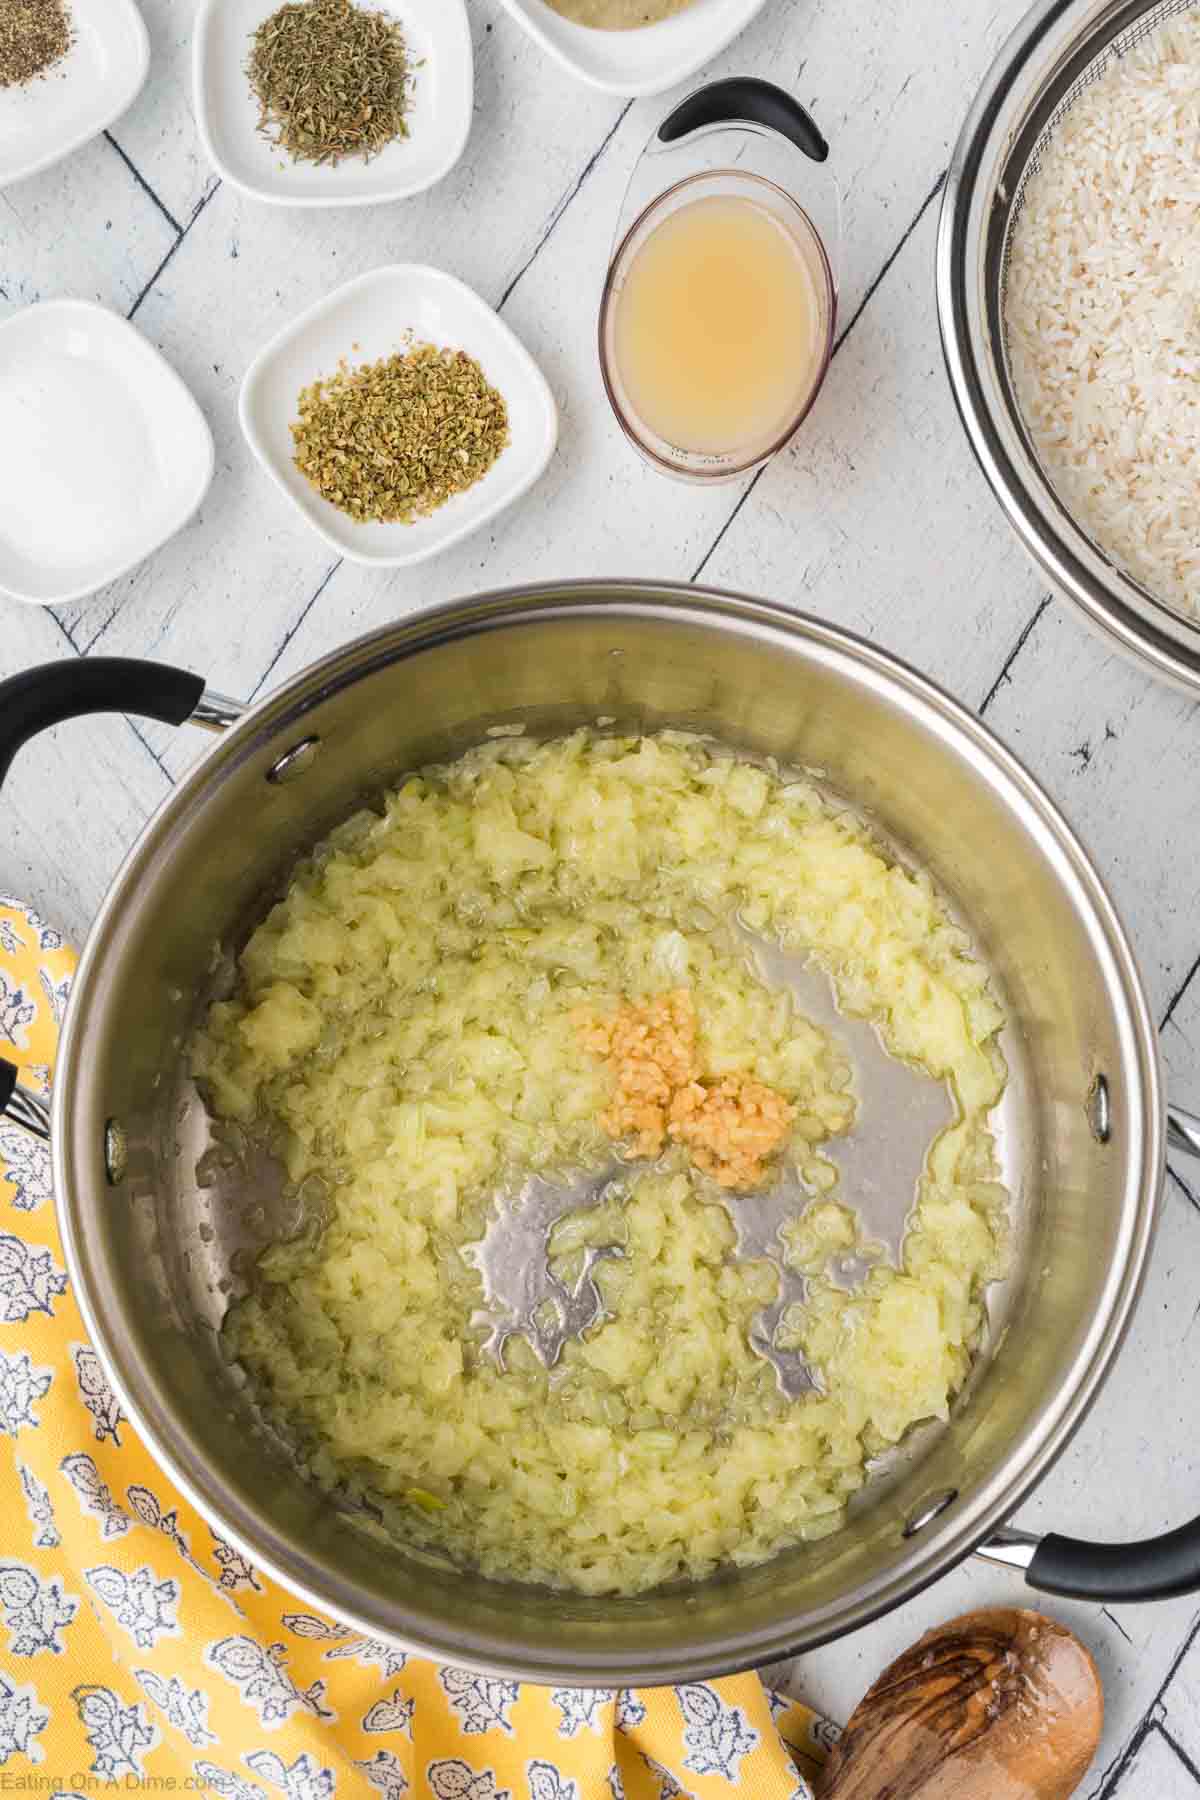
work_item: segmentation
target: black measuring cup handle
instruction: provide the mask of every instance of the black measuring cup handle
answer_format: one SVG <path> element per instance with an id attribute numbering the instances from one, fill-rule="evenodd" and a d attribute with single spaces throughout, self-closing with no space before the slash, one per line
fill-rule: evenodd
<path id="1" fill-rule="evenodd" d="M 786 138 L 814 162 L 822 163 L 829 158 L 829 145 L 806 108 L 783 88 L 755 77 L 728 77 L 706 84 L 681 101 L 661 123 L 656 137 L 664 144 L 675 143 L 701 128 L 742 123 L 759 125 Z"/>

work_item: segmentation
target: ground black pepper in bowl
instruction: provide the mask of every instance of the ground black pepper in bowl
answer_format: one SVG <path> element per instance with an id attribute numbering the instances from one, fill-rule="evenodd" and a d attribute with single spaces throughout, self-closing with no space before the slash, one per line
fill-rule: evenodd
<path id="1" fill-rule="evenodd" d="M 463 351 L 416 343 L 403 352 L 352 370 L 343 364 L 334 376 L 317 381 L 299 395 L 299 419 L 291 425 L 297 467 L 324 498 L 355 520 L 409 523 L 429 514 L 482 479 L 509 442 L 509 421 L 504 397 L 487 380 L 479 363 Z"/>
<path id="2" fill-rule="evenodd" d="M 43 75 L 65 57 L 74 39 L 73 25 L 63 0 L 0 0 L 0 88 L 24 86 Z"/>

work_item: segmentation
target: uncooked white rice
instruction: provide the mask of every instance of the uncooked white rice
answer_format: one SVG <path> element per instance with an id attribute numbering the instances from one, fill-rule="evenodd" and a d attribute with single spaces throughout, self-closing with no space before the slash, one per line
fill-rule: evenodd
<path id="1" fill-rule="evenodd" d="M 1082 529 L 1158 599 L 1194 617 L 1200 615 L 1200 9 L 1191 10 L 1162 25 L 1082 92 L 1043 152 L 1041 170 L 1030 179 L 1012 238 L 1006 301 L 1008 347 L 1018 400 L 1047 473 L 1064 503 Z"/>

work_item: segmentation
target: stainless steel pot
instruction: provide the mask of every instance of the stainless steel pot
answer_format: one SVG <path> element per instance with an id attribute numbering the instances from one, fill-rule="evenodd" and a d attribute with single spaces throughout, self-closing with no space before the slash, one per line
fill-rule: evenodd
<path id="1" fill-rule="evenodd" d="M 839 630 L 762 602 L 684 587 L 589 583 L 495 594 L 421 615 L 334 653 L 242 716 L 194 677 L 142 663 L 90 660 L 35 670 L 0 687 L 0 776 L 18 745 L 43 726 L 88 710 L 117 708 L 229 727 L 154 817 L 117 876 L 81 960 L 61 1046 L 51 1124 L 59 1218 L 74 1291 L 125 1410 L 170 1477 L 227 1540 L 303 1599 L 364 1631 L 438 1657 L 536 1681 L 616 1686 L 693 1678 L 779 1658 L 864 1624 L 985 1543 L 1041 1589 L 1130 1600 L 1200 1587 L 1200 1520 L 1167 1538 L 1118 1549 L 997 1532 L 1077 1427 L 1115 1355 L 1137 1293 L 1155 1219 L 1167 1134 L 1155 1037 L 1133 955 L 1100 879 L 1060 815 L 1018 763 L 974 718 L 906 666 Z M 257 1423 L 214 1338 L 250 1207 L 245 1192 L 197 1185 L 206 1124 L 181 1049 L 240 941 L 283 885 L 295 857 L 331 826 L 413 765 L 455 755 L 499 722 L 555 733 L 602 716 L 631 729 L 684 726 L 818 769 L 945 885 L 994 971 L 1013 1020 L 1005 1044 L 1013 1074 L 997 1123 L 1016 1211 L 1014 1276 L 996 1292 L 990 1345 L 947 1426 L 922 1432 L 855 1504 L 841 1534 L 760 1567 L 626 1601 L 588 1599 L 447 1572 L 384 1543 L 305 1484 Z M 1179 1115 L 1180 1141 L 1200 1144 L 1200 1126 Z"/>
<path id="2" fill-rule="evenodd" d="M 1075 523 L 1047 481 L 1021 416 L 1008 364 L 1003 316 L 1010 239 L 1029 179 L 1061 118 L 1081 92 L 1134 44 L 1165 21 L 1195 5 L 1195 0 L 1038 0 L 1006 42 L 985 79 L 958 140 L 945 185 L 937 246 L 937 298 L 944 354 L 955 400 L 979 464 L 1018 537 L 1055 592 L 1075 604 L 1110 643 L 1194 696 L 1200 689 L 1200 627 L 1157 599 L 1110 560 Z"/>

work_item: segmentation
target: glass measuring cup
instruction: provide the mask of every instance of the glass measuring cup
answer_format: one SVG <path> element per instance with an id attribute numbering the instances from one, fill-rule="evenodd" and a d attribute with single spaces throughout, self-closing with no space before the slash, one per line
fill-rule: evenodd
<path id="1" fill-rule="evenodd" d="M 825 168 L 829 147 L 807 110 L 786 91 L 757 78 L 735 77 L 708 84 L 678 103 L 649 140 L 630 179 L 619 218 L 599 313 L 599 358 L 608 399 L 625 436 L 651 465 L 679 479 L 700 482 L 730 480 L 766 462 L 792 437 L 813 404 L 830 361 L 836 317 L 841 210 L 837 187 Z M 668 418 L 663 407 L 649 404 L 645 372 L 659 352 L 677 391 L 686 392 L 692 372 L 701 400 L 707 383 L 729 422 L 722 441 L 718 424 Z M 732 270 L 741 319 L 720 317 L 722 296 L 705 284 L 707 272 L 731 271 L 740 243 L 760 261 Z M 671 291 L 680 296 L 679 333 L 666 320 L 648 315 L 643 302 L 654 281 L 656 306 Z M 739 375 L 747 380 L 747 413 L 741 430 L 732 422 L 740 400 Z M 769 266 L 780 280 L 774 298 L 765 294 Z M 777 405 L 771 399 L 771 362 L 778 361 Z M 681 252 L 663 287 L 664 257 Z M 732 350 L 728 367 L 716 367 L 721 343 Z M 759 401 L 749 406 L 749 374 Z"/>

